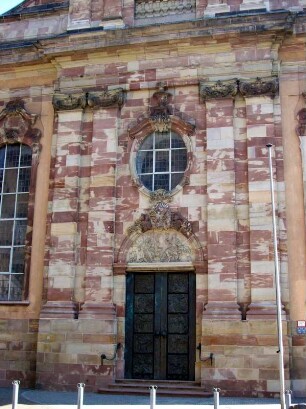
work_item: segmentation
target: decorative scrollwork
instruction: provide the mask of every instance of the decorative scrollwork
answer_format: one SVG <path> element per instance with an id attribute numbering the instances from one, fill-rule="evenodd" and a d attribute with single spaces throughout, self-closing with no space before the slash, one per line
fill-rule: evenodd
<path id="1" fill-rule="evenodd" d="M 35 123 L 38 117 L 38 114 L 30 114 L 25 108 L 25 103 L 22 99 L 18 98 L 7 103 L 6 107 L 0 112 L 0 143 L 14 143 L 18 142 L 22 143 L 26 138 L 26 143 L 32 146 L 39 146 L 38 142 L 41 137 L 41 130 L 32 127 Z"/>
<path id="2" fill-rule="evenodd" d="M 200 81 L 200 96 L 203 101 L 209 99 L 230 98 L 236 96 L 238 89 L 238 82 L 236 78 L 231 80 L 219 80 L 215 82 L 208 82 Z"/>
<path id="3" fill-rule="evenodd" d="M 257 77 L 256 79 L 248 80 L 239 80 L 239 91 L 243 97 L 261 96 L 266 95 L 270 96 L 274 96 L 277 94 L 279 86 L 278 77 L 273 77 L 261 78 Z"/>
<path id="4" fill-rule="evenodd" d="M 52 102 L 55 110 L 72 110 L 80 108 L 82 109 L 86 107 L 87 102 L 86 101 L 86 95 L 84 94 L 69 94 L 57 93 L 53 95 L 53 100 Z"/>
<path id="5" fill-rule="evenodd" d="M 122 106 L 124 101 L 124 95 L 123 90 L 122 88 L 118 88 L 118 89 L 93 92 L 88 93 L 87 102 L 89 107 L 96 108 L 96 107 L 100 107 L 104 108 L 112 106 Z"/>

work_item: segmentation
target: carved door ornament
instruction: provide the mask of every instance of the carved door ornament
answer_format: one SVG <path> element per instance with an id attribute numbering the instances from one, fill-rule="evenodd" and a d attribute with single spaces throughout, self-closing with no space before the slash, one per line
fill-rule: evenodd
<path id="1" fill-rule="evenodd" d="M 41 147 L 40 146 L 39 141 L 41 137 L 41 130 L 32 127 L 36 122 L 38 115 L 29 113 L 25 108 L 25 103 L 22 99 L 18 98 L 7 103 L 6 107 L 0 112 L 0 145 L 7 143 L 11 144 L 16 143 L 24 143 L 28 145 L 32 148 L 33 155 L 38 155 Z"/>

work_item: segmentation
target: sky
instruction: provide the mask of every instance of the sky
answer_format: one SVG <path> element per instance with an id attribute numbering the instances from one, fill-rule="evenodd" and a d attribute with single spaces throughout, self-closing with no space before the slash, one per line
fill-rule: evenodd
<path id="1" fill-rule="evenodd" d="M 23 0 L 0 0 L 0 15 L 16 6 L 16 5 L 20 4 Z"/>

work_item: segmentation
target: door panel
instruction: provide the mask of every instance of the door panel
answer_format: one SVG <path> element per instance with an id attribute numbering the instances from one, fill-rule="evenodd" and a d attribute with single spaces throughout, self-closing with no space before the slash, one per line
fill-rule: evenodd
<path id="1" fill-rule="evenodd" d="M 127 278 L 126 329 L 126 348 L 125 355 L 126 369 L 125 378 L 157 379 L 194 380 L 195 344 L 195 274 L 187 273 L 128 273 Z"/>

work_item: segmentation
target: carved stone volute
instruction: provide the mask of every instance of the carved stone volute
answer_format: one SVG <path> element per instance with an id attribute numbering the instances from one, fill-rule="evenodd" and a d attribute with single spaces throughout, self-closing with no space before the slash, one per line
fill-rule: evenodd
<path id="1" fill-rule="evenodd" d="M 7 143 L 25 143 L 32 147 L 35 152 L 39 151 L 40 147 L 39 141 L 41 137 L 41 131 L 38 129 L 33 127 L 37 119 L 38 115 L 29 113 L 25 108 L 25 103 L 22 99 L 18 98 L 7 103 L 6 107 L 0 112 L 0 144 Z"/>

